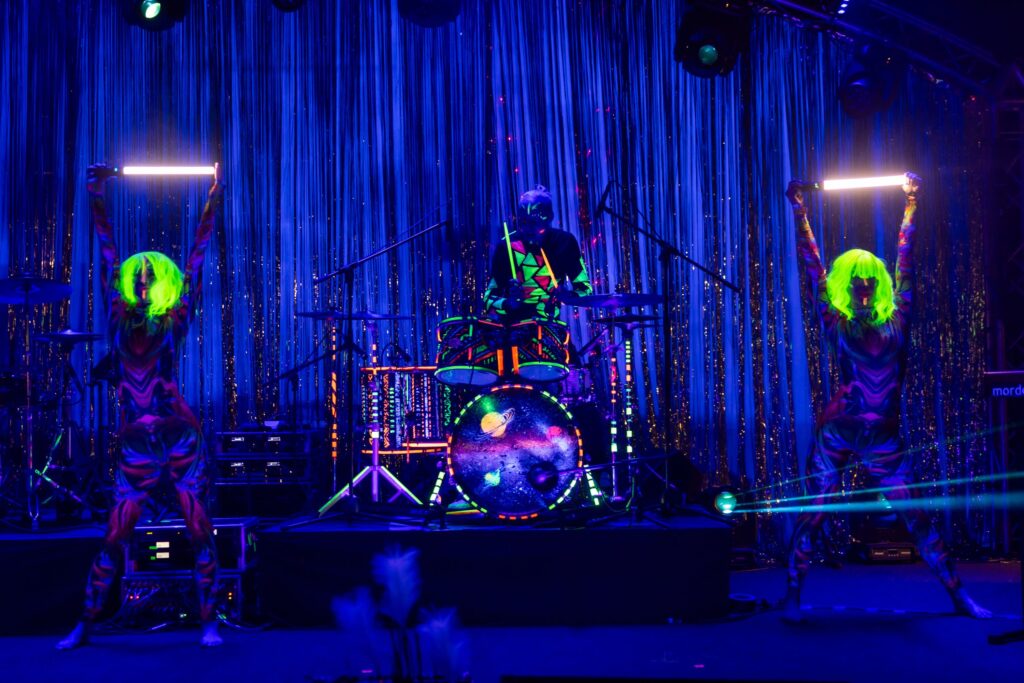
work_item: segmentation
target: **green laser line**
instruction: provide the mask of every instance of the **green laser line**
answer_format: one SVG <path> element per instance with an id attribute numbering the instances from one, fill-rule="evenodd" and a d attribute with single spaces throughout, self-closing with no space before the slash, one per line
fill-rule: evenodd
<path id="1" fill-rule="evenodd" d="M 996 504 L 1011 508 L 1024 508 L 1024 493 L 999 493 L 995 494 L 980 494 L 972 496 L 949 496 L 889 501 L 867 501 L 787 506 L 745 511 L 759 513 L 782 514 L 813 512 L 865 512 L 928 508 L 937 509 L 947 509 L 972 505 Z"/>
<path id="2" fill-rule="evenodd" d="M 1024 426 L 1024 421 L 973 432 L 957 437 L 951 437 L 942 441 L 935 441 L 913 448 L 909 448 L 899 452 L 895 452 L 892 456 L 912 454 L 942 445 L 947 446 L 958 442 L 965 441 L 1005 431 L 1009 429 Z M 792 479 L 746 490 L 739 495 L 746 496 L 751 494 L 777 487 L 779 488 L 813 478 L 818 475 L 811 474 Z M 851 463 L 835 470 L 837 474 L 857 468 L 864 463 L 855 457 Z"/>
<path id="3" fill-rule="evenodd" d="M 800 495 L 782 498 L 769 499 L 736 505 L 734 512 L 738 513 L 747 512 L 765 505 L 774 505 L 792 503 L 797 501 L 843 497 L 875 493 L 885 493 L 893 490 L 926 488 L 934 486 L 952 486 L 961 484 L 984 483 L 992 481 L 1003 481 L 1024 478 L 1024 472 L 1015 472 L 998 474 L 983 475 L 931 482 L 918 482 L 910 483 L 900 486 L 877 487 L 847 491 L 838 491 L 829 493 Z"/>

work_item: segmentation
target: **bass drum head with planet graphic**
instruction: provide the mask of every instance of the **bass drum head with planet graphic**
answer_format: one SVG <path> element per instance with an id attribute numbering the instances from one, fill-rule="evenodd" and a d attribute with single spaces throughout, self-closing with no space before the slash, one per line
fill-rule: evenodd
<path id="1" fill-rule="evenodd" d="M 571 414 L 552 394 L 534 387 L 519 385 L 504 385 L 491 388 L 473 398 L 456 419 L 448 444 L 447 465 L 457 489 L 470 504 L 484 512 L 506 520 L 530 519 L 563 503 L 576 484 L 583 458 L 582 441 Z"/>

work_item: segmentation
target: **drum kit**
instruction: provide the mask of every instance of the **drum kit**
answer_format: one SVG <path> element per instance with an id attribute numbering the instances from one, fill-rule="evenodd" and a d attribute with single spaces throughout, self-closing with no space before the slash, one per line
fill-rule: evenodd
<path id="1" fill-rule="evenodd" d="M 630 369 L 634 331 L 649 328 L 660 316 L 637 313 L 632 309 L 661 304 L 661 295 L 638 293 L 594 294 L 564 301 L 566 305 L 606 313 L 591 319 L 599 333 L 580 347 L 573 346 L 567 322 L 553 317 L 506 321 L 462 315 L 441 320 L 436 329 L 438 347 L 435 365 L 414 364 L 406 353 L 404 366 L 382 364 L 377 324 L 411 317 L 360 311 L 348 313 L 335 309 L 297 313 L 301 317 L 332 323 L 361 322 L 369 336 L 369 365 L 360 367 L 362 417 L 368 440 L 363 451 L 371 460 L 318 510 L 321 516 L 367 481 L 373 502 L 393 502 L 403 498 L 420 506 L 421 500 L 381 461 L 384 456 L 443 453 L 444 465 L 426 502 L 431 506 L 441 503 L 441 486 L 446 477 L 470 506 L 497 520 L 528 520 L 571 503 L 574 491 L 584 491 L 579 500 L 598 502 L 604 494 L 592 473 L 606 469 L 612 500 L 622 500 L 623 471 L 632 479 L 636 468 L 625 467 L 636 457 L 630 442 L 637 374 Z M 627 372 L 619 373 L 615 358 L 624 350 Z M 381 484 L 391 485 L 393 496 L 383 497 Z"/>
<path id="2" fill-rule="evenodd" d="M 87 454 L 83 429 L 72 420 L 72 405 L 86 394 L 86 387 L 72 366 L 70 359 L 72 350 L 78 345 L 98 340 L 102 335 L 65 329 L 59 332 L 31 334 L 29 321 L 33 307 L 60 302 L 70 297 L 71 286 L 45 278 L 29 276 L 0 279 L 0 303 L 19 309 L 25 321 L 22 366 L 17 372 L 0 372 L 0 411 L 22 410 L 24 449 L 22 457 L 11 457 L 15 452 L 13 443 L 4 444 L 0 451 L 0 493 L 5 504 L 24 510 L 33 528 L 39 527 L 41 498 L 48 495 L 56 500 L 58 514 L 98 513 L 103 504 L 97 497 L 96 488 L 100 482 L 98 459 Z M 37 345 L 46 345 L 58 355 L 58 362 L 41 365 L 34 357 L 33 350 Z M 36 436 L 42 434 L 46 439 L 46 451 L 37 448 Z M 55 417 L 42 421 L 43 427 L 36 423 L 39 417 L 49 413 Z M 39 392 L 40 379 L 44 379 L 47 391 Z M 17 424 L 12 412 L 7 417 L 11 424 Z"/>
<path id="3" fill-rule="evenodd" d="M 624 349 L 627 369 L 632 363 L 632 333 L 659 317 L 635 313 L 630 309 L 661 304 L 661 295 L 638 293 L 593 294 L 564 301 L 567 305 L 609 312 L 592 320 L 601 331 L 579 348 L 573 347 L 566 322 L 551 318 L 504 322 L 463 316 L 442 320 L 437 331 L 438 347 L 435 377 L 442 384 L 478 392 L 467 401 L 450 426 L 445 457 L 445 473 L 465 500 L 479 510 L 500 520 L 527 520 L 565 505 L 578 485 L 585 483 L 587 501 L 599 500 L 601 493 L 591 472 L 600 469 L 609 469 L 612 499 L 621 499 L 620 450 L 624 436 L 633 437 L 630 424 L 619 434 L 620 407 L 627 422 L 633 419 L 634 371 L 625 373 L 625 382 L 620 382 L 615 357 Z M 627 459 L 634 456 L 631 443 L 625 442 Z M 436 485 L 431 503 L 438 502 Z"/>

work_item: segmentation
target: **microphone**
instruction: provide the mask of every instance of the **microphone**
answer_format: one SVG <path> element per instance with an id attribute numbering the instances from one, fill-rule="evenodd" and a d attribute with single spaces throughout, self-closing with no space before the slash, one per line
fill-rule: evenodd
<path id="1" fill-rule="evenodd" d="M 601 195 L 597 209 L 595 211 L 592 222 L 596 222 L 606 210 L 605 203 L 611 190 L 612 182 L 610 179 L 606 184 L 606 185 Z"/>

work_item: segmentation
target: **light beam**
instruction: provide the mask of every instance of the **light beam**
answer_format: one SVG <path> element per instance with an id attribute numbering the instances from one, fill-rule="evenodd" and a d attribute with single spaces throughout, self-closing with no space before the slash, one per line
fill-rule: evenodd
<path id="1" fill-rule="evenodd" d="M 898 487 L 893 486 L 869 488 L 818 494 L 812 494 L 780 498 L 773 498 L 760 501 L 737 504 L 733 510 L 737 514 L 759 511 L 766 507 L 776 509 L 771 506 L 790 504 L 808 500 L 837 498 L 876 493 L 884 494 L 894 490 L 905 489 L 909 490 L 935 487 L 952 486 L 966 484 L 978 484 L 1024 478 L 1024 472 L 1012 472 L 954 479 L 949 479 L 941 481 L 915 482 Z"/>
<path id="2" fill-rule="evenodd" d="M 1024 493 L 990 493 L 986 494 L 951 496 L 942 496 L 901 500 L 874 500 L 808 505 L 796 505 L 777 507 L 768 507 L 744 511 L 748 513 L 797 514 L 807 512 L 888 512 L 894 510 L 921 509 L 946 509 L 991 504 L 1012 508 L 1024 508 Z"/>
<path id="3" fill-rule="evenodd" d="M 207 175 L 211 176 L 215 174 L 214 166 L 123 166 L 120 170 L 121 176 L 174 176 Z"/>
<path id="4" fill-rule="evenodd" d="M 948 438 L 942 441 L 929 442 L 913 448 L 909 448 L 902 451 L 903 455 L 924 451 L 930 448 L 942 446 L 948 446 L 1006 431 L 1015 430 L 1024 425 L 1024 422 L 1016 422 Z M 772 489 L 780 490 L 784 487 L 810 479 L 817 475 L 811 474 L 790 479 L 785 481 L 747 489 L 740 493 L 740 497 L 748 497 L 752 494 Z M 864 463 L 854 457 L 849 464 L 835 470 L 836 475 L 847 471 L 855 469 Z"/>
<path id="5" fill-rule="evenodd" d="M 900 175 L 841 179 L 827 179 L 822 182 L 822 190 L 829 191 L 897 186 L 901 186 L 907 182 L 907 177 L 905 173 Z"/>

